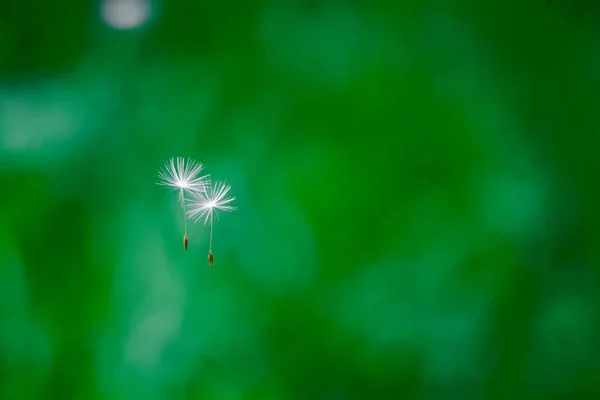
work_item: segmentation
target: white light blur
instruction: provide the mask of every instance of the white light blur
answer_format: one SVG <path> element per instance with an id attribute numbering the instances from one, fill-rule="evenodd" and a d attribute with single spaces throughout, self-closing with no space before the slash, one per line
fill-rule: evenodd
<path id="1" fill-rule="evenodd" d="M 117 29 L 124 30 L 133 29 L 142 25 L 148 20 L 151 12 L 151 8 L 148 0 L 103 0 L 101 11 L 103 20 L 110 26 Z"/>

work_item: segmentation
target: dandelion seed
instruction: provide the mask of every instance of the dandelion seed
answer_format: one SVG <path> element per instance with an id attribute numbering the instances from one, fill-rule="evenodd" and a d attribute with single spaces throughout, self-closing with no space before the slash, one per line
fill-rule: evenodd
<path id="1" fill-rule="evenodd" d="M 208 260 L 211 267 L 213 266 L 212 242 L 213 220 L 213 215 L 217 214 L 216 210 L 220 210 L 228 212 L 237 209 L 229 204 L 236 199 L 233 197 L 226 197 L 231 188 L 223 182 L 217 182 L 213 185 L 208 187 L 207 191 L 197 191 L 192 194 L 192 198 L 187 216 L 195 222 L 204 221 L 205 226 L 210 222 L 210 239 Z"/>
<path id="2" fill-rule="evenodd" d="M 169 187 L 177 191 L 180 204 L 182 205 L 184 217 L 184 247 L 186 251 L 188 246 L 187 229 L 186 206 L 186 194 L 193 194 L 205 192 L 209 186 L 209 175 L 198 176 L 203 169 L 203 165 L 191 159 L 185 160 L 183 157 L 171 158 L 158 173 L 159 180 L 158 185 Z"/>

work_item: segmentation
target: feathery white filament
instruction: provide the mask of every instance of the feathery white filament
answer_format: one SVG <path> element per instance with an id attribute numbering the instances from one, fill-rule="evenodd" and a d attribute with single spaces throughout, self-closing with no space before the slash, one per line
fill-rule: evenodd
<path id="1" fill-rule="evenodd" d="M 228 204 L 235 200 L 235 197 L 226 197 L 231 187 L 222 182 L 217 182 L 213 185 L 209 186 L 206 191 L 195 191 L 192 195 L 192 199 L 189 204 L 189 209 L 187 212 L 188 217 L 196 222 L 204 218 L 204 226 L 212 219 L 213 212 L 216 214 L 215 210 L 232 211 L 237 208 Z"/>
<path id="2" fill-rule="evenodd" d="M 156 183 L 163 186 L 171 187 L 179 192 L 179 202 L 185 207 L 185 199 L 184 195 L 186 192 L 191 194 L 197 192 L 202 192 L 206 190 L 209 185 L 209 175 L 202 176 L 198 176 L 203 169 L 203 165 L 191 159 L 185 160 L 183 157 L 171 158 L 158 173 L 160 180 Z"/>
<path id="3" fill-rule="evenodd" d="M 185 193 L 191 194 L 205 191 L 209 185 L 209 175 L 202 176 L 198 176 L 203 169 L 203 165 L 191 159 L 186 160 L 182 157 L 172 158 L 158 171 L 159 180 L 158 185 L 170 187 L 179 192 L 179 201 L 183 208 L 184 220 L 184 238 L 187 233 L 187 221 L 186 214 Z"/>

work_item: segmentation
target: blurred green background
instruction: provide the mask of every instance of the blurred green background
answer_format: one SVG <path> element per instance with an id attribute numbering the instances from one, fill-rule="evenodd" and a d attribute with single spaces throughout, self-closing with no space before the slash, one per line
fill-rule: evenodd
<path id="1" fill-rule="evenodd" d="M 600 50 L 600 4 L 593 1 L 353 1 L 256 0 L 239 2 L 118 0 L 60 2 L 3 0 L 0 13 L 0 399 L 584 399 L 600 398 L 599 240 Z M 200 224 L 188 226 L 189 251 L 182 250 L 183 221 L 176 196 L 155 185 L 157 169 L 172 156 L 192 157 L 204 163 L 212 178 L 230 183 L 238 211 L 221 215 L 214 229 L 215 268 L 207 267 L 208 230 Z"/>

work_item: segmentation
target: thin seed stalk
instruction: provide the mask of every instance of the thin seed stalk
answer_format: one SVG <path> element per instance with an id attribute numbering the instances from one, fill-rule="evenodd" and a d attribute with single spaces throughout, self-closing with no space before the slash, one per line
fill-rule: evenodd
<path id="1" fill-rule="evenodd" d="M 212 253 L 212 245 L 213 221 L 213 215 L 211 212 L 210 229 L 210 240 L 209 249 L 209 253 Z"/>
<path id="2" fill-rule="evenodd" d="M 184 225 L 184 235 L 187 235 L 187 222 L 186 213 L 186 209 L 185 198 L 183 201 L 183 207 Z"/>

